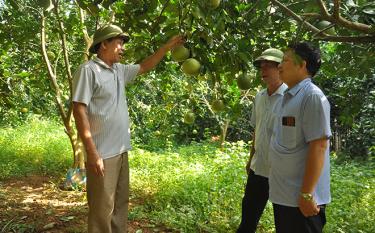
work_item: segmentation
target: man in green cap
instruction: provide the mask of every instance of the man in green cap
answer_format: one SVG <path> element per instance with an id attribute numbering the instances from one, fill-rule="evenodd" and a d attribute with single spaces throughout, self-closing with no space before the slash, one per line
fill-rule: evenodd
<path id="1" fill-rule="evenodd" d="M 127 222 L 129 195 L 129 177 L 128 152 L 131 148 L 130 141 L 130 133 L 128 109 L 125 93 L 125 87 L 134 80 L 137 75 L 145 73 L 154 68 L 163 58 L 168 51 L 184 43 L 184 38 L 176 35 L 152 55 L 148 57 L 139 64 L 127 65 L 119 63 L 124 51 L 124 43 L 128 41 L 129 37 L 120 27 L 113 25 L 106 25 L 95 32 L 92 44 L 88 51 L 97 55 L 91 60 L 82 64 L 74 74 L 73 89 L 73 113 L 75 118 L 77 129 L 85 148 L 85 157 L 87 172 L 87 196 L 89 209 L 88 220 L 88 233 L 110 233 L 127 232 Z"/>
<path id="2" fill-rule="evenodd" d="M 252 110 L 251 123 L 255 130 L 249 160 L 246 167 L 248 178 L 242 203 L 242 218 L 237 233 L 246 233 L 255 232 L 260 218 L 263 212 L 269 196 L 269 192 L 268 177 L 269 173 L 268 150 L 271 138 L 274 115 L 274 108 L 277 102 L 281 100 L 284 92 L 288 86 L 282 82 L 279 77 L 278 65 L 280 64 L 283 58 L 283 52 L 277 49 L 269 48 L 262 53 L 253 63 L 256 68 L 260 71 L 262 81 L 266 84 L 266 88 L 260 91 L 255 97 Z"/>

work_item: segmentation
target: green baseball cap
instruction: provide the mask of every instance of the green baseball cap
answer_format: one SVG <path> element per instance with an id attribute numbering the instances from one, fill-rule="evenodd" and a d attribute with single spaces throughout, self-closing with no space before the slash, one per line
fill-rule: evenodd
<path id="1" fill-rule="evenodd" d="M 254 66 L 258 68 L 260 67 L 260 63 L 265 60 L 267 61 L 271 61 L 279 63 L 283 60 L 283 55 L 284 55 L 282 51 L 274 48 L 268 48 L 270 49 L 266 49 L 259 57 L 257 57 L 253 63 Z"/>
<path id="2" fill-rule="evenodd" d="M 115 37 L 120 37 L 125 41 L 123 42 L 128 42 L 130 38 L 128 34 L 123 32 L 121 28 L 115 25 L 106 25 L 96 30 L 93 37 L 93 42 L 90 47 L 89 50 L 91 53 L 97 53 L 97 51 L 95 51 L 95 46 L 100 43 L 108 39 Z"/>

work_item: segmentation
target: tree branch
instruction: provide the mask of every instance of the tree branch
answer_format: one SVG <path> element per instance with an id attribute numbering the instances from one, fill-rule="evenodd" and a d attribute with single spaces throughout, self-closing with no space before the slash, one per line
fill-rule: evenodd
<path id="1" fill-rule="evenodd" d="M 321 30 L 320 30 L 308 22 L 307 22 L 301 17 L 288 8 L 280 2 L 276 0 L 272 0 L 270 1 L 279 7 L 287 14 L 296 20 L 307 26 L 310 30 L 316 33 L 321 33 Z M 323 35 L 328 35 L 325 33 L 323 33 Z"/>
<path id="2" fill-rule="evenodd" d="M 322 1 L 324 0 L 316 0 L 319 7 L 324 18 L 329 18 L 330 16 L 330 14 L 329 14 L 324 2 Z"/>
<path id="3" fill-rule="evenodd" d="M 170 2 L 170 0 L 166 0 L 165 4 L 164 4 L 162 9 L 158 17 L 155 19 L 150 31 L 153 32 L 155 31 L 156 27 L 159 23 L 160 19 L 163 14 L 165 10 L 168 6 Z"/>
<path id="4" fill-rule="evenodd" d="M 80 25 L 82 30 L 83 36 L 85 43 L 85 49 L 84 53 L 83 58 L 84 61 L 88 61 L 89 57 L 89 53 L 88 51 L 90 46 L 92 42 L 92 40 L 87 31 L 87 29 L 84 23 L 85 19 L 85 13 L 83 9 L 79 8 L 79 13 Z"/>
<path id="5" fill-rule="evenodd" d="M 352 22 L 340 16 L 336 22 L 336 24 L 344 27 L 350 29 L 363 32 L 363 33 L 372 34 L 370 33 L 374 34 L 374 32 L 371 32 L 371 26 L 365 24 L 354 22 Z M 331 21 L 332 21 L 332 19 L 328 20 Z"/>
<path id="6" fill-rule="evenodd" d="M 298 15 L 283 4 L 277 0 L 271 0 L 272 3 L 276 5 L 287 14 L 302 24 L 308 26 L 306 27 L 317 35 L 322 36 L 315 39 L 332 41 L 339 42 L 357 42 L 361 43 L 368 42 L 374 42 L 374 36 L 367 35 L 361 36 L 331 36 L 324 32 L 328 28 L 320 30 L 314 26 L 307 22 L 302 17 Z M 369 34 L 374 34 L 374 32 L 371 32 L 371 26 L 364 24 L 350 21 L 344 18 L 339 15 L 339 19 L 335 19 L 334 16 L 330 15 L 327 10 L 322 0 L 317 0 L 323 14 L 321 15 L 313 13 L 302 14 L 311 17 L 317 17 L 331 22 L 334 24 L 342 26 L 346 28 L 354 30 L 363 32 Z M 335 0 L 336 5 L 335 7 L 339 6 L 340 0 Z M 358 37 L 358 40 L 354 39 Z"/>
<path id="7" fill-rule="evenodd" d="M 343 42 L 362 43 L 373 43 L 375 40 L 375 36 L 327 36 L 323 37 L 317 37 L 314 39 L 318 40 L 336 42 Z"/>
<path id="8" fill-rule="evenodd" d="M 71 69 L 67 47 L 66 33 L 64 29 L 64 25 L 62 20 L 61 19 L 59 10 L 58 1 L 56 1 L 54 9 L 55 9 L 54 12 L 56 16 L 58 25 L 59 25 L 59 30 L 58 30 L 60 37 L 62 49 L 63 50 L 64 62 L 66 72 L 68 79 L 69 89 L 69 93 L 73 92 L 72 82 L 73 78 L 72 76 Z M 67 123 L 71 121 L 73 108 L 71 104 L 68 110 L 67 117 L 69 118 L 65 119 Z M 70 102 L 71 100 L 71 95 L 70 97 Z"/>
<path id="9" fill-rule="evenodd" d="M 67 117 L 61 100 L 61 91 L 58 85 L 57 80 L 56 74 L 52 69 L 50 61 L 47 54 L 46 43 L 46 33 L 45 29 L 46 25 L 46 19 L 44 15 L 45 14 L 42 14 L 41 21 L 41 46 L 43 58 L 47 66 L 48 74 L 49 77 L 52 83 L 52 85 L 55 91 L 56 95 L 57 106 L 58 106 L 61 116 L 62 117 L 64 122 Z"/>
<path id="10" fill-rule="evenodd" d="M 340 18 L 340 10 L 341 0 L 334 0 L 333 16 L 334 19 L 339 20 Z"/>
<path id="11" fill-rule="evenodd" d="M 371 32 L 371 26 L 365 24 L 354 22 L 352 22 L 342 17 L 339 12 L 340 10 L 340 5 L 341 1 L 339 0 L 334 0 L 334 8 L 333 15 L 329 14 L 329 13 L 323 1 L 324 0 L 317 0 L 319 6 L 321 10 L 322 15 L 321 16 L 322 19 L 332 22 L 336 24 L 352 30 L 359 31 L 369 34 L 370 34 L 374 32 Z"/>

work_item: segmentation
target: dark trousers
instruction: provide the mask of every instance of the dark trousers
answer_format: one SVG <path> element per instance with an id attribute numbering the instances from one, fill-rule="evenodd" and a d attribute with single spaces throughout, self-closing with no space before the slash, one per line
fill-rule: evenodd
<path id="1" fill-rule="evenodd" d="M 254 171 L 250 170 L 245 190 L 245 193 L 242 202 L 242 217 L 240 225 L 238 229 L 237 228 L 237 233 L 245 233 L 256 232 L 257 225 L 263 212 L 269 197 L 269 191 L 268 178 L 261 176 L 255 175 Z"/>
<path id="2" fill-rule="evenodd" d="M 311 217 L 305 217 L 299 209 L 298 207 L 291 207 L 273 204 L 275 223 L 277 233 L 322 233 L 323 228 L 326 222 L 325 210 L 325 206 L 321 206 L 319 214 Z"/>

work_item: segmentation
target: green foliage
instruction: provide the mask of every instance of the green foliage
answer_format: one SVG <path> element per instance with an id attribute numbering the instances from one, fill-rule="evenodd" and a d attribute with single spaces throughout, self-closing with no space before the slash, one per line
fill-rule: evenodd
<path id="1" fill-rule="evenodd" d="M 198 141 L 209 139 L 220 134 L 220 127 L 225 119 L 232 119 L 228 132 L 228 140 L 232 141 L 243 140 L 249 140 L 251 127 L 249 121 L 251 100 L 257 91 L 250 91 L 246 93 L 241 93 L 235 82 L 227 83 L 225 79 L 215 82 L 211 79 L 209 75 L 201 75 L 197 77 L 186 76 L 176 69 L 176 63 L 171 62 L 166 65 L 172 66 L 168 72 L 158 73 L 153 73 L 144 77 L 139 77 L 135 84 L 128 87 L 127 94 L 130 114 L 132 121 L 132 130 L 134 137 L 138 144 L 143 144 L 147 149 L 162 148 L 175 143 L 188 143 L 193 140 Z M 210 110 L 212 101 L 220 98 L 225 103 L 226 107 L 223 111 L 216 113 Z M 185 113 L 191 111 L 195 114 L 195 119 L 194 124 L 184 124 L 184 117 Z M 216 78 L 220 80 L 221 76 Z"/>
<path id="2" fill-rule="evenodd" d="M 112 20 L 131 35 L 131 41 L 125 45 L 125 63 L 139 62 L 155 51 L 172 36 L 176 34 L 184 34 L 187 40 L 185 46 L 189 49 L 191 57 L 198 60 L 202 66 L 200 74 L 196 77 L 186 77 L 181 70 L 181 64 L 172 62 L 169 54 L 155 70 L 140 81 L 136 87 L 129 90 L 129 101 L 134 124 L 133 131 L 137 139 L 144 144 L 156 143 L 162 146 L 194 140 L 200 141 L 219 134 L 226 121 L 229 121 L 228 141 L 248 140 L 250 136 L 248 120 L 251 100 L 261 85 L 259 77 L 253 79 L 248 92 L 240 91 L 235 83 L 239 73 L 250 74 L 255 77 L 256 71 L 252 65 L 252 60 L 268 47 L 283 48 L 292 40 L 307 40 L 313 37 L 305 27 L 292 20 L 269 1 L 222 1 L 216 9 L 207 8 L 203 1 L 195 0 L 148 1 L 142 0 L 121 1 L 109 0 L 80 0 L 76 1 L 51 1 L 58 4 L 60 15 L 65 27 L 61 32 L 52 11 L 46 13 L 46 47 L 50 56 L 53 68 L 56 72 L 58 85 L 63 92 L 65 107 L 69 106 L 70 88 L 64 66 L 60 33 L 66 33 L 68 41 L 66 45 L 72 73 L 82 61 L 82 56 L 85 52 L 83 25 L 88 29 L 88 34 L 92 35 L 96 27 Z M 0 37 L 2 44 L 0 51 L 0 125 L 16 125 L 21 123 L 33 113 L 55 118 L 58 114 L 55 106 L 56 96 L 47 77 L 47 70 L 41 54 L 40 34 L 41 30 L 40 20 L 42 11 L 37 5 L 37 0 L 4 1 L 0 10 Z M 374 80 L 375 48 L 373 43 L 364 44 L 326 43 L 321 44 L 325 53 L 321 75 L 315 80 L 329 97 L 332 107 L 332 124 L 334 131 L 339 133 L 343 149 L 352 156 L 370 157 L 374 139 Z M 374 21 L 373 3 L 368 1 L 343 1 L 341 9 L 342 15 L 351 20 L 372 25 Z M 315 1 L 291 1 L 281 0 L 297 13 L 319 13 L 319 8 Z M 215 99 L 222 99 L 226 107 L 224 111 L 212 115 L 208 103 Z M 183 113 L 189 110 L 195 111 L 196 120 L 193 125 L 181 124 Z M 359 35 L 346 28 L 335 26 L 336 32 L 341 35 Z M 89 14 L 80 22 L 79 7 Z M 313 17 L 306 19 L 313 24 L 320 20 Z M 332 12 L 333 4 L 326 4 L 328 11 Z M 22 113 L 21 108 L 29 108 L 28 114 Z"/>
<path id="3" fill-rule="evenodd" d="M 361 232 L 366 232 L 370 233 L 375 231 L 375 225 L 373 221 L 375 217 L 375 212 L 372 210 L 375 205 L 375 186 L 375 165 L 373 161 L 358 162 L 352 161 L 342 161 L 334 159 L 332 164 L 331 173 L 331 180 L 332 202 L 327 209 L 327 221 L 328 223 L 325 229 L 325 232 L 344 232 L 348 233 Z"/>
<path id="4" fill-rule="evenodd" d="M 324 54 L 323 59 L 322 69 L 316 78 L 316 81 L 322 88 L 327 95 L 331 104 L 331 125 L 333 130 L 339 134 L 343 151 L 352 157 L 359 157 L 368 158 L 374 155 L 370 148 L 374 145 L 375 137 L 375 123 L 374 119 L 375 113 L 375 108 L 373 103 L 375 102 L 375 70 L 372 64 L 375 64 L 375 56 L 368 56 L 368 54 L 375 53 L 375 46 L 355 46 L 355 50 L 348 50 L 346 46 L 338 44 L 329 43 L 322 45 L 322 51 Z"/>
<path id="5" fill-rule="evenodd" d="M 240 204 L 246 179 L 244 168 L 248 155 L 248 146 L 244 143 L 226 144 L 224 151 L 219 150 L 211 144 L 194 144 L 169 151 L 154 153 L 138 149 L 132 153 L 131 160 L 133 194 L 135 199 L 141 199 L 144 204 L 132 210 L 131 218 L 146 218 L 169 225 L 185 232 L 234 232 L 239 223 L 240 215 Z M 373 162 L 357 162 L 339 161 L 335 156 L 332 160 L 332 167 L 331 171 L 332 203 L 327 206 L 327 224 L 324 232 L 373 232 L 375 228 L 372 220 L 375 216 L 371 208 L 375 205 L 374 196 L 375 166 Z M 272 206 L 268 204 L 266 210 L 260 221 L 259 232 L 274 232 Z"/>
<path id="6" fill-rule="evenodd" d="M 0 128 L 0 179 L 11 177 L 25 176 L 33 174 L 48 175 L 61 175 L 62 171 L 70 166 L 72 162 L 70 154 L 72 153 L 68 139 L 63 132 L 63 127 L 53 122 L 43 120 L 39 120 L 35 117 L 30 117 L 24 124 L 15 128 Z"/>
<path id="7" fill-rule="evenodd" d="M 248 156 L 243 142 L 228 145 L 224 151 L 220 151 L 214 144 L 198 144 L 177 148 L 171 151 L 157 154 L 137 149 L 131 156 L 132 178 L 132 186 L 136 198 L 147 197 L 141 210 L 134 210 L 137 217 L 145 217 L 145 210 L 148 218 L 158 222 L 163 222 L 185 232 L 228 232 L 237 226 L 239 218 L 240 202 L 245 179 L 245 174 L 243 166 Z"/>
<path id="8" fill-rule="evenodd" d="M 246 175 L 244 167 L 248 158 L 248 144 L 240 141 L 236 143 L 227 143 L 222 151 L 213 143 L 193 143 L 188 146 L 172 147 L 167 150 L 154 149 L 153 152 L 136 147 L 130 154 L 132 201 L 138 204 L 130 210 L 130 219 L 147 219 L 157 224 L 163 224 L 182 232 L 234 232 L 239 223 L 240 217 L 240 205 L 246 180 Z M 0 180 L 12 177 L 39 174 L 58 176 L 64 176 L 72 160 L 68 142 L 62 131 L 62 127 L 56 123 L 32 118 L 24 125 L 14 128 L 0 128 Z M 374 161 L 359 161 L 345 160 L 333 154 L 332 158 L 331 177 L 332 203 L 327 206 L 327 224 L 324 232 L 370 233 L 375 231 L 373 206 L 375 206 L 375 166 Z M 268 204 L 265 212 L 260 221 L 259 232 L 274 232 L 272 205 Z M 19 222 L 9 222 L 8 229 L 18 230 L 24 227 Z M 25 226 L 30 231 L 33 226 Z"/>

